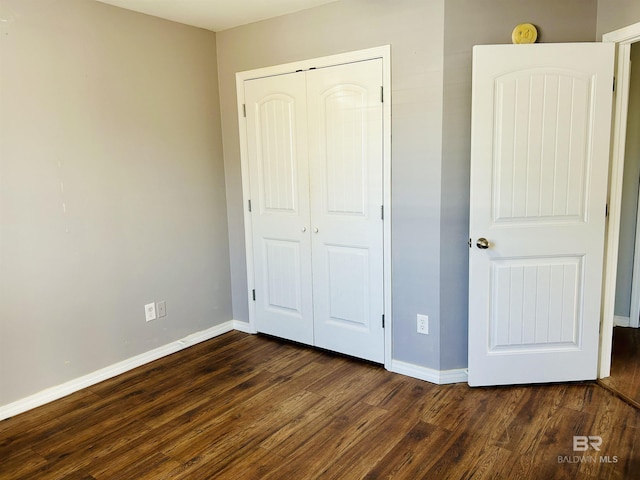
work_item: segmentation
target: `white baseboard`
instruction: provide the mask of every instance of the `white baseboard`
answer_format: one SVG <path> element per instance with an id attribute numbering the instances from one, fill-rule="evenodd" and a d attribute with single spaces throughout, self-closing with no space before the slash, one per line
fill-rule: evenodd
<path id="1" fill-rule="evenodd" d="M 630 317 L 618 316 L 614 316 L 614 326 L 627 327 L 631 326 L 630 325 Z"/>
<path id="2" fill-rule="evenodd" d="M 468 381 L 467 373 L 467 369 L 436 370 L 425 367 L 396 360 L 392 360 L 390 371 L 430 382 L 436 384 L 465 383 Z"/>
<path id="3" fill-rule="evenodd" d="M 249 323 L 235 320 L 231 320 L 203 331 L 195 333 L 176 341 L 96 371 L 54 387 L 49 388 L 9 404 L 0 407 L 0 421 L 6 419 L 61 398 L 93 385 L 194 345 L 231 331 L 236 330 L 246 333 L 256 333 Z M 467 382 L 467 376 L 466 369 L 459 369 L 440 371 L 392 359 L 390 371 L 438 384 L 445 384 Z"/>
<path id="4" fill-rule="evenodd" d="M 233 325 L 234 329 L 243 332 L 243 333 L 256 334 L 257 332 L 248 322 L 233 320 Z"/>
<path id="5" fill-rule="evenodd" d="M 195 333 L 176 341 L 112 365 L 54 387 L 49 388 L 9 404 L 0 407 L 0 421 L 61 398 L 85 388 L 171 354 L 175 353 L 191 346 L 231 331 L 235 328 L 234 321 L 229 321 L 200 332 Z"/>

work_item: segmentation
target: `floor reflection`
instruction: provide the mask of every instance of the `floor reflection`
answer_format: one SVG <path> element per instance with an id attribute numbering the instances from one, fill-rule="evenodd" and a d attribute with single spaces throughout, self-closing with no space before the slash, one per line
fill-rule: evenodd
<path id="1" fill-rule="evenodd" d="M 609 390 L 611 390 L 629 403 L 640 409 L 640 328 L 615 327 L 613 338 L 613 350 L 611 372 L 611 376 L 600 380 L 599 383 Z"/>

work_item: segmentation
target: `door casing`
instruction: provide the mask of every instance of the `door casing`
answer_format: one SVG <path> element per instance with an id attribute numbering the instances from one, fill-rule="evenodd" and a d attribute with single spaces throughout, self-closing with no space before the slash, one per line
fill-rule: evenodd
<path id="1" fill-rule="evenodd" d="M 600 335 L 600 356 L 598 378 L 610 377 L 614 318 L 615 296 L 620 226 L 626 133 L 631 64 L 630 57 L 632 44 L 640 41 L 640 22 L 603 35 L 603 42 L 616 43 L 616 55 L 614 105 L 611 148 L 609 195 L 609 214 L 605 254 L 605 266 L 603 296 L 602 319 Z"/>
<path id="2" fill-rule="evenodd" d="M 255 289 L 251 215 L 249 211 L 250 189 L 249 164 L 247 144 L 246 125 L 244 114 L 244 82 L 247 80 L 277 75 L 315 68 L 326 67 L 378 58 L 382 58 L 383 80 L 383 199 L 384 207 L 383 230 L 383 247 L 385 338 L 385 369 L 391 369 L 392 347 L 391 265 L 391 92 L 390 45 L 378 47 L 273 66 L 236 73 L 237 109 L 239 127 L 242 185 L 247 275 L 248 309 L 249 313 L 249 333 L 256 333 L 255 322 L 255 305 L 251 292 Z"/>

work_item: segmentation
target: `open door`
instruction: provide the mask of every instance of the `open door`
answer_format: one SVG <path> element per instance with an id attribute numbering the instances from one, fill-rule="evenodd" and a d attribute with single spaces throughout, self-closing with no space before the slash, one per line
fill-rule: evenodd
<path id="1" fill-rule="evenodd" d="M 595 379 L 597 374 L 602 288 L 614 58 L 614 45 L 585 43 L 481 46 L 474 47 L 470 214 L 469 380 L 470 386 L 550 382 Z"/>

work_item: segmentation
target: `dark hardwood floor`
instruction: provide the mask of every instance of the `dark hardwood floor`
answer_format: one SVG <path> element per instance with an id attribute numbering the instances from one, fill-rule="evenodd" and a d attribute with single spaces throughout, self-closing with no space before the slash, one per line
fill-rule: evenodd
<path id="1" fill-rule="evenodd" d="M 611 375 L 599 381 L 602 385 L 616 393 L 631 404 L 640 409 L 640 329 L 636 328 L 615 327 L 613 337 L 612 354 Z"/>
<path id="2" fill-rule="evenodd" d="M 26 413 L 0 422 L 0 478 L 5 479 L 336 479 L 546 479 L 632 479 L 640 474 L 640 412 L 594 383 L 484 388 L 471 389 L 465 384 L 439 386 L 385 371 L 378 366 L 264 337 L 232 332 L 195 346 Z M 573 435 L 602 437 L 601 450 L 573 451 Z"/>

